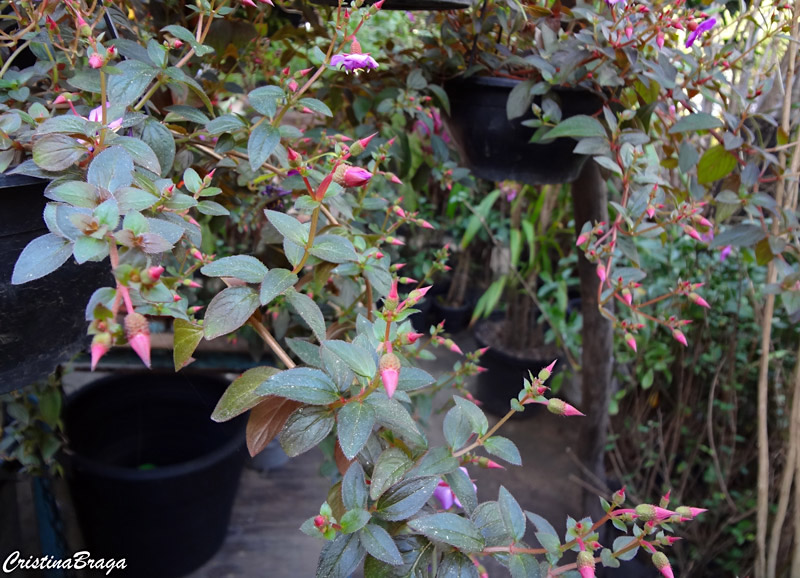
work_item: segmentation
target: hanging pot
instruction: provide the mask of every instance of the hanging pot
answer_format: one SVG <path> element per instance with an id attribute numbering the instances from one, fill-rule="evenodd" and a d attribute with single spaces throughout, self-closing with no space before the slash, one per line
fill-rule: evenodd
<path id="1" fill-rule="evenodd" d="M 450 103 L 450 114 L 446 121 L 450 133 L 460 150 L 466 164 L 477 177 L 492 181 L 512 180 L 534 185 L 566 183 L 576 180 L 588 156 L 572 153 L 577 141 L 569 138 L 559 138 L 547 143 L 529 143 L 536 129 L 522 125 L 522 121 L 534 118 L 533 113 L 511 120 L 507 119 L 506 106 L 510 92 L 520 81 L 506 78 L 473 76 L 465 79 L 454 79 L 445 84 Z M 563 118 L 582 114 L 592 115 L 600 109 L 603 101 L 597 94 L 582 90 L 552 89 L 560 101 Z M 541 105 L 541 99 L 537 97 L 536 103 Z"/>
<path id="2" fill-rule="evenodd" d="M 543 368 L 548 366 L 555 359 L 560 359 L 560 353 L 552 346 L 543 346 L 532 350 L 524 355 L 506 350 L 500 342 L 499 336 L 503 329 L 503 319 L 489 319 L 476 323 L 474 334 L 479 348 L 490 347 L 481 357 L 480 365 L 488 370 L 478 374 L 476 396 L 482 403 L 484 409 L 497 416 L 503 416 L 511 409 L 510 400 L 517 397 L 523 386 L 524 379 L 529 378 L 529 371 L 535 376 Z M 514 414 L 514 418 L 521 419 L 532 417 L 536 413 L 535 408 L 542 406 L 536 404 L 526 405 L 526 411 Z M 553 373 L 558 372 L 563 363 L 558 362 Z"/>
<path id="3" fill-rule="evenodd" d="M 386 0 L 380 10 L 395 10 L 412 11 L 417 10 L 436 11 L 464 9 L 469 7 L 473 4 L 468 0 Z M 335 7 L 339 5 L 338 0 L 312 0 L 313 3 L 321 5 L 331 6 Z M 366 0 L 363 6 L 370 6 L 378 0 Z M 349 1 L 344 3 L 345 7 L 349 6 Z"/>
<path id="4" fill-rule="evenodd" d="M 85 307 L 94 291 L 104 285 L 113 285 L 113 279 L 107 263 L 88 263 L 78 266 L 71 258 L 57 270 L 42 278 L 19 285 L 11 285 L 12 272 L 20 254 L 30 241 L 48 232 L 42 217 L 47 200 L 43 194 L 48 181 L 21 175 L 0 175 L 0 198 L 4 206 L 0 214 L 0 394 L 21 388 L 50 374 L 59 363 L 65 362 L 89 344 L 86 332 Z"/>
<path id="5" fill-rule="evenodd" d="M 227 383 L 219 378 L 187 374 L 134 373 L 113 376 L 91 383 L 66 400 L 64 423 L 69 448 L 65 454 L 67 477 L 86 547 L 93 557 L 126 561 L 125 576 L 169 578 L 186 574 L 203 564 L 216 553 L 224 541 L 245 456 L 245 416 L 221 424 L 211 421 L 210 416 Z"/>

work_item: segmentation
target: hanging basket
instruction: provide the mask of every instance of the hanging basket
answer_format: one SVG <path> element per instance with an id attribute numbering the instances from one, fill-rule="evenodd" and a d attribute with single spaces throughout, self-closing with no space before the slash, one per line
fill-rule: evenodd
<path id="1" fill-rule="evenodd" d="M 21 252 L 30 241 L 48 232 L 42 217 L 46 202 L 44 191 L 48 181 L 21 175 L 0 175 L 0 197 L 4 207 L 0 214 L 0 394 L 15 390 L 45 378 L 60 363 L 65 362 L 88 345 L 85 306 L 94 291 L 105 284 L 113 285 L 113 279 L 107 263 L 88 263 L 78 266 L 71 258 L 57 270 L 42 278 L 20 285 L 11 285 L 13 269 Z"/>
<path id="2" fill-rule="evenodd" d="M 432 11 L 457 10 L 470 7 L 472 4 L 469 0 L 386 0 L 382 6 L 381 10 L 394 10 L 413 11 L 417 10 Z M 340 3 L 335 0 L 311 0 L 315 4 L 337 7 Z M 368 6 L 373 4 L 378 0 L 366 0 L 363 6 Z M 349 6 L 349 1 L 343 5 Z"/>
<path id="3" fill-rule="evenodd" d="M 536 129 L 522 125 L 522 121 L 534 118 L 532 112 L 525 116 L 511 120 L 507 119 L 506 105 L 510 92 L 520 81 L 512 79 L 492 77 L 472 77 L 448 81 L 445 86 L 450 102 L 450 116 L 445 119 L 450 133 L 457 145 L 466 164 L 476 176 L 491 181 L 511 180 L 534 185 L 567 183 L 576 180 L 588 156 L 572 153 L 577 141 L 569 138 L 559 138 L 547 143 L 530 143 Z M 588 91 L 556 89 L 564 118 L 581 114 L 592 115 L 601 108 L 603 100 L 597 95 Z"/>

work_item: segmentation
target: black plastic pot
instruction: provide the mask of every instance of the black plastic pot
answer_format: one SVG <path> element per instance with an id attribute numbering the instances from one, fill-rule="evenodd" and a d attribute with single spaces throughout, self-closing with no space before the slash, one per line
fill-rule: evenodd
<path id="1" fill-rule="evenodd" d="M 92 383 L 68 398 L 64 417 L 65 431 L 69 441 L 65 458 L 70 489 L 86 545 L 93 558 L 126 559 L 126 576 L 165 578 L 181 576 L 200 566 L 215 554 L 224 541 L 245 456 L 245 416 L 221 424 L 213 422 L 209 417 L 227 383 L 220 379 L 199 375 L 136 373 L 109 377 Z"/>
<path id="2" fill-rule="evenodd" d="M 89 263 L 79 266 L 71 259 L 54 272 L 42 278 L 20 285 L 11 285 L 11 279 L 14 266 L 21 252 L 30 241 L 48 232 L 42 217 L 47 199 L 42 195 L 48 181 L 19 175 L 0 175 L 0 201 L 3 205 L 0 220 L 0 394 L 21 388 L 50 374 L 58 364 L 66 361 L 89 344 L 86 332 L 85 307 L 92 293 L 100 286 L 114 284 L 108 263 Z"/>
<path id="3" fill-rule="evenodd" d="M 446 120 L 449 131 L 457 144 L 467 165 L 478 177 L 492 181 L 512 180 L 535 185 L 565 183 L 575 180 L 588 157 L 572 153 L 577 141 L 569 138 L 560 138 L 547 143 L 533 144 L 529 142 L 536 129 L 521 125 L 522 121 L 533 118 L 532 112 L 510 122 L 507 117 L 506 105 L 510 92 L 521 81 L 495 77 L 471 77 L 448 81 L 445 86 L 450 102 L 451 114 Z M 592 115 L 602 107 L 602 98 L 588 91 L 555 89 L 554 93 L 559 97 L 563 118 L 581 114 Z"/>
<path id="4" fill-rule="evenodd" d="M 544 350 L 539 355 L 536 350 L 528 357 L 519 357 L 503 350 L 502 346 L 489 340 L 484 331 L 488 323 L 502 323 L 491 319 L 476 323 L 474 335 L 479 348 L 490 347 L 481 357 L 480 364 L 488 370 L 478 374 L 476 396 L 483 404 L 483 408 L 494 415 L 503 416 L 510 410 L 510 400 L 517 397 L 529 372 L 535 376 L 543 368 L 548 366 L 554 359 L 551 353 Z M 535 409 L 542 406 L 529 404 L 524 412 L 514 414 L 514 418 L 521 419 L 532 417 L 536 413 Z M 553 374 L 558 372 L 562 363 L 558 362 Z"/>

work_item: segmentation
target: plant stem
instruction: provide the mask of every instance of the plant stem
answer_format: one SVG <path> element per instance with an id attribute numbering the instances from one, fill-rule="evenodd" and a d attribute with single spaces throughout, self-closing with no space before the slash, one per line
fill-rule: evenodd
<path id="1" fill-rule="evenodd" d="M 258 334 L 267 344 L 273 352 L 284 364 L 289 369 L 296 367 L 296 365 L 286 352 L 275 339 L 255 314 L 250 317 L 248 322 Z"/>
<path id="2" fill-rule="evenodd" d="M 485 434 L 479 437 L 475 442 L 464 448 L 453 453 L 453 457 L 459 457 L 480 446 L 490 437 L 507 421 L 518 411 L 512 409 L 504 416 Z"/>
<path id="3" fill-rule="evenodd" d="M 310 249 L 313 245 L 319 216 L 320 209 L 318 205 L 312 212 L 309 234 L 309 236 L 305 247 L 303 256 L 300 262 L 296 265 L 292 271 L 292 273 L 297 274 L 305 264 L 308 258 Z"/>

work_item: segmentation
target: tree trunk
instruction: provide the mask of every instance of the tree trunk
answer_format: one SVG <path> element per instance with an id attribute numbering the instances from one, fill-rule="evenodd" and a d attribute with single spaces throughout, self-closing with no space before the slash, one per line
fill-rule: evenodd
<path id="1" fill-rule="evenodd" d="M 582 357 L 581 368 L 583 410 L 587 417 L 580 418 L 582 428 L 581 443 L 578 454 L 586 468 L 601 480 L 605 480 L 605 469 L 604 460 L 607 430 L 609 423 L 609 406 L 611 395 L 611 375 L 613 363 L 612 344 L 613 335 L 611 322 L 600 314 L 597 298 L 599 283 L 595 265 L 591 263 L 580 252 L 578 265 L 582 303 L 583 326 L 582 331 Z M 574 209 L 576 235 L 585 222 L 608 221 L 607 190 L 598 166 L 590 160 L 585 165 L 580 175 L 571 187 Z M 597 494 L 584 490 L 583 513 L 597 520 L 604 515 Z"/>

